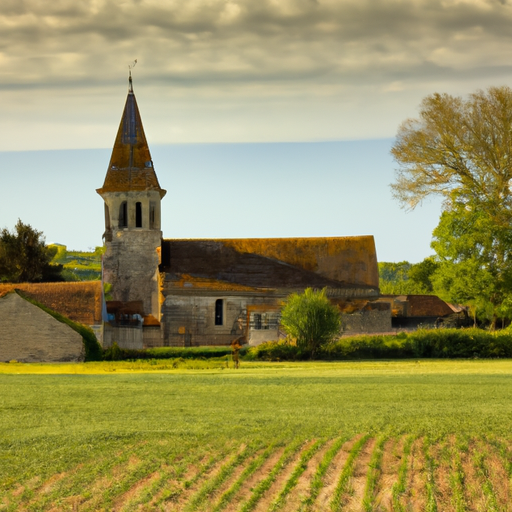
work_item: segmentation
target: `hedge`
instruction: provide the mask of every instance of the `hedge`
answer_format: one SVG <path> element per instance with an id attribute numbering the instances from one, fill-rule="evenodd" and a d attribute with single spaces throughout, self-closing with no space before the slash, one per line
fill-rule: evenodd
<path id="1" fill-rule="evenodd" d="M 162 347 L 146 349 L 142 350 L 124 349 L 118 347 L 116 342 L 109 348 L 103 351 L 103 360 L 125 360 L 148 359 L 172 359 L 176 358 L 191 359 L 208 359 L 229 356 L 232 352 L 231 347 L 227 346 L 199 347 Z M 245 353 L 245 349 L 242 349 L 241 354 Z"/>
<path id="2" fill-rule="evenodd" d="M 322 348 L 318 353 L 316 358 L 322 360 L 394 359 L 417 358 L 512 358 L 512 333 L 505 331 L 491 332 L 472 328 L 470 329 L 446 329 L 420 330 L 409 333 L 400 333 L 396 335 L 370 335 L 342 338 Z M 286 341 L 264 343 L 248 349 L 246 359 L 275 361 L 280 360 L 303 360 L 308 358 L 307 354 L 302 353 L 298 347 Z"/>

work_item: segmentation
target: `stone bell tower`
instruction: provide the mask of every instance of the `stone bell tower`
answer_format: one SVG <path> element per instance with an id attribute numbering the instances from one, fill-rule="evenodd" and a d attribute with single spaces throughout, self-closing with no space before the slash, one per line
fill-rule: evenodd
<path id="1" fill-rule="evenodd" d="M 154 168 L 133 89 L 130 72 L 128 95 L 114 145 L 103 187 L 96 190 L 105 201 L 105 230 L 104 237 L 106 248 L 103 261 L 104 281 L 112 285 L 111 294 L 114 301 L 143 301 L 144 315 L 151 315 L 160 320 L 159 285 L 159 274 L 160 252 L 162 236 L 161 227 L 161 200 L 166 193 L 159 184 Z"/>

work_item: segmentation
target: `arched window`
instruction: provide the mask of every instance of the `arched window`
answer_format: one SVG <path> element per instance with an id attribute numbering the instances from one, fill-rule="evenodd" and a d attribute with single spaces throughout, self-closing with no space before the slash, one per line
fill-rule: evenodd
<path id="1" fill-rule="evenodd" d="M 219 325 L 219 326 L 223 325 L 223 303 L 223 299 L 217 299 L 215 303 L 215 325 Z"/>
<path id="2" fill-rule="evenodd" d="M 137 202 L 136 205 L 136 226 L 137 228 L 141 228 L 142 226 L 142 206 L 141 202 Z"/>
<path id="3" fill-rule="evenodd" d="M 120 206 L 119 213 L 119 227 L 122 228 L 127 227 L 127 202 L 123 201 Z"/>

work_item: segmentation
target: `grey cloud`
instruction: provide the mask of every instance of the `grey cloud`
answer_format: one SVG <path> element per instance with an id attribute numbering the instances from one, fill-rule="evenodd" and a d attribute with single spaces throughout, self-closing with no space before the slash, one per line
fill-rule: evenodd
<path id="1" fill-rule="evenodd" d="M 486 54 L 501 62 L 489 63 L 489 73 L 494 67 L 505 66 L 510 59 L 502 43 L 511 39 L 512 6 L 500 0 L 455 2 L 436 0 L 317 0 L 232 0 L 177 0 L 163 3 L 154 1 L 69 0 L 1 0 L 3 15 L 0 19 L 0 49 L 7 73 L 0 83 L 3 88 L 38 83 L 45 87 L 53 83 L 73 85 L 86 75 L 110 76 L 109 71 L 125 58 L 139 58 L 156 80 L 199 86 L 221 82 L 244 83 L 295 81 L 330 83 L 340 79 L 349 81 L 411 80 L 445 76 L 470 68 L 482 70 Z"/>

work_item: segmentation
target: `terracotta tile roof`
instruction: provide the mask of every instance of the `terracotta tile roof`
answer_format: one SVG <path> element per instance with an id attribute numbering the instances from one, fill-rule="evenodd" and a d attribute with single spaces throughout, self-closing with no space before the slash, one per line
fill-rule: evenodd
<path id="1" fill-rule="evenodd" d="M 348 237 L 343 238 L 275 239 L 239 239 L 235 240 L 215 239 L 189 240 L 164 240 L 162 247 L 162 269 L 166 273 L 166 281 L 178 281 L 183 273 L 194 277 L 219 281 L 257 288 L 295 288 L 316 287 L 374 289 L 378 288 L 378 275 L 373 237 Z"/>
<path id="2" fill-rule="evenodd" d="M 107 192 L 121 192 L 155 190 L 160 192 L 161 198 L 167 192 L 160 187 L 154 168 L 146 138 L 144 132 L 141 118 L 134 93 L 130 91 L 128 95 L 109 164 L 103 187 L 96 190 L 100 194 Z"/>
<path id="3" fill-rule="evenodd" d="M 424 317 L 429 316 L 434 317 L 441 317 L 452 314 L 453 311 L 448 304 L 438 297 L 433 295 L 407 295 L 407 300 L 409 304 L 409 317 Z"/>
<path id="4" fill-rule="evenodd" d="M 100 281 L 83 282 L 45 283 L 6 283 L 0 284 L 0 297 L 15 289 L 19 289 L 28 296 L 36 300 L 45 306 L 67 317 L 72 320 L 88 325 L 96 325 L 102 323 L 102 297 L 103 293 L 102 286 Z"/>

